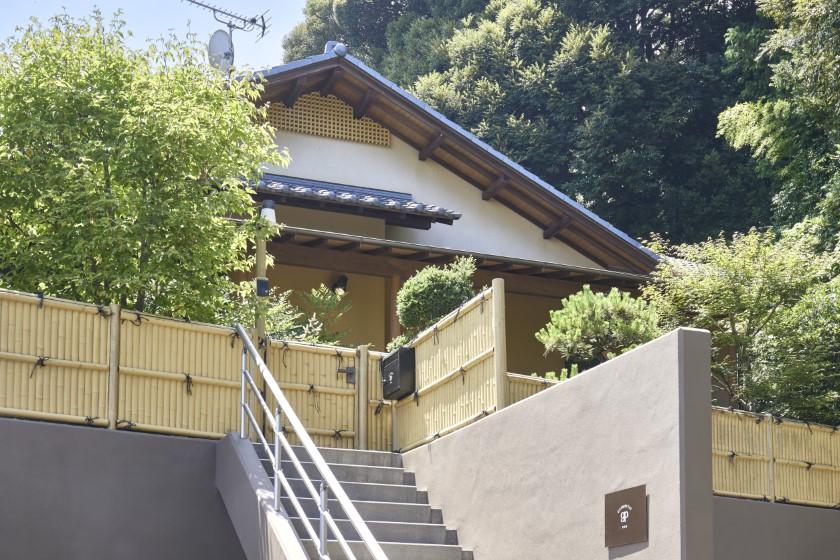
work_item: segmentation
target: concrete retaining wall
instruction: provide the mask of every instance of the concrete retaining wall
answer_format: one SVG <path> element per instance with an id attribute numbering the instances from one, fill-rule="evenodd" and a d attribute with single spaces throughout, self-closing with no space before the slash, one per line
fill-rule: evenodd
<path id="1" fill-rule="evenodd" d="M 407 470 L 415 471 L 419 488 L 428 489 L 433 506 L 443 508 L 446 524 L 458 528 L 460 543 L 474 550 L 476 560 L 504 560 L 512 558 L 553 559 L 557 558 L 659 560 L 711 560 L 713 556 L 709 350 L 709 335 L 702 331 L 679 329 L 616 359 L 500 411 L 468 427 L 403 455 Z M 604 546 L 604 497 L 607 493 L 643 484 L 647 486 L 650 517 L 649 542 L 610 549 Z"/>
<path id="2" fill-rule="evenodd" d="M 840 557 L 840 511 L 820 508 L 771 503 L 732 498 L 714 497 L 715 560 L 835 560 Z"/>
<path id="3" fill-rule="evenodd" d="M 0 558 L 81 560 L 102 559 L 139 560 L 180 560 L 198 558 L 205 560 L 244 560 L 245 556 L 215 485 L 216 441 L 125 432 L 0 418 Z"/>

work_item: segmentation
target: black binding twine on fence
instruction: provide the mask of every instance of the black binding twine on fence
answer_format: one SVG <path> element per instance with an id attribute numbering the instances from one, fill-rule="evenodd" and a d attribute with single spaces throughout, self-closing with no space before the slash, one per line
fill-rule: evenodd
<path id="1" fill-rule="evenodd" d="M 97 314 L 100 316 L 104 318 L 109 318 L 110 314 L 105 308 L 103 305 L 97 305 Z"/>
<path id="2" fill-rule="evenodd" d="M 116 422 L 116 427 L 118 428 L 124 425 L 126 429 L 130 430 L 137 425 L 136 424 L 136 423 L 131 421 L 127 419 L 121 419 Z"/>
<path id="3" fill-rule="evenodd" d="M 238 331 L 234 330 L 233 332 L 228 335 L 230 339 L 230 347 L 234 349 L 235 340 L 239 338 L 239 334 Z"/>
<path id="4" fill-rule="evenodd" d="M 284 368 L 287 367 L 286 356 L 289 350 L 289 344 L 287 340 L 283 340 L 282 343 L 283 350 L 282 353 L 282 363 Z"/>
<path id="5" fill-rule="evenodd" d="M 416 405 L 419 406 L 420 394 L 417 390 L 413 394 L 413 399 Z"/>
<path id="6" fill-rule="evenodd" d="M 44 303 L 45 297 L 43 292 L 39 292 L 35 295 L 38 299 L 38 309 L 42 309 L 44 305 Z"/>
<path id="7" fill-rule="evenodd" d="M 186 387 L 186 391 L 188 395 L 192 395 L 193 393 L 193 379 L 191 375 L 187 373 L 183 375 L 185 376 L 184 382 Z"/>
<path id="8" fill-rule="evenodd" d="M 46 362 L 50 359 L 44 356 L 38 356 L 30 372 L 29 376 L 30 380 L 33 376 L 37 368 L 41 367 L 45 367 Z"/>
<path id="9" fill-rule="evenodd" d="M 385 402 L 384 399 L 380 399 L 378 402 L 373 415 L 377 416 L 381 413 L 384 407 Z"/>
<path id="10" fill-rule="evenodd" d="M 434 342 L 436 345 L 439 341 L 438 332 L 439 334 L 439 330 L 436 324 L 433 328 L 433 336 Z"/>
<path id="11" fill-rule="evenodd" d="M 142 325 L 142 321 L 147 319 L 139 312 L 135 312 L 135 319 L 128 322 L 138 327 Z"/>
<path id="12" fill-rule="evenodd" d="M 320 414 L 320 406 L 319 399 L 317 394 L 317 390 L 314 384 L 309 384 L 309 388 L 307 392 L 309 394 L 313 397 L 314 407 L 317 413 Z"/>
<path id="13" fill-rule="evenodd" d="M 93 425 L 96 419 L 97 421 L 98 417 L 99 416 L 93 416 L 87 415 L 84 420 L 86 424 Z"/>
<path id="14" fill-rule="evenodd" d="M 466 370 L 463 366 L 459 368 L 459 370 L 461 375 L 462 385 L 466 384 L 465 383 L 465 378 Z"/>
<path id="15" fill-rule="evenodd" d="M 332 436 L 336 441 L 340 439 L 341 437 L 342 432 L 348 431 L 345 429 L 335 429 Z"/>

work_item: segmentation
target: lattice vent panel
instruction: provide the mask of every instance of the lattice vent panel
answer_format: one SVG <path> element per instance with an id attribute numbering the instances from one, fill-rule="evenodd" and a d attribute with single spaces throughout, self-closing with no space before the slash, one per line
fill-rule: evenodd
<path id="1" fill-rule="evenodd" d="M 354 119 L 352 108 L 336 97 L 331 95 L 324 97 L 314 92 L 300 97 L 291 109 L 280 102 L 270 104 L 268 111 L 268 121 L 276 129 L 381 146 L 390 146 L 390 134 L 388 130 L 369 118 Z"/>

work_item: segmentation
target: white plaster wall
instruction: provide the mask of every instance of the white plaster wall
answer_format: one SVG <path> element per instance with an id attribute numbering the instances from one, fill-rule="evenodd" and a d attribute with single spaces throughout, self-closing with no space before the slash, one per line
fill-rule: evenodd
<path id="1" fill-rule="evenodd" d="M 411 193 L 420 202 L 439 205 L 461 213 L 462 217 L 452 225 L 434 224 L 429 231 L 387 226 L 386 233 L 388 239 L 518 258 L 599 268 L 597 264 L 556 239 L 544 240 L 540 228 L 495 201 L 482 201 L 479 190 L 435 162 L 418 160 L 418 151 L 392 135 L 390 148 L 287 132 L 279 131 L 277 145 L 288 147 L 293 161 L 287 169 L 271 169 L 272 172 L 298 177 Z"/>

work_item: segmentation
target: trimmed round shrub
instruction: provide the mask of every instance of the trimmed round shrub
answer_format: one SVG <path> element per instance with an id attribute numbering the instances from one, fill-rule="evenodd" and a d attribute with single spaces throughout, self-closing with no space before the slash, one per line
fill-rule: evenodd
<path id="1" fill-rule="evenodd" d="M 405 282 L 398 293 L 396 302 L 398 319 L 406 334 L 413 336 L 431 325 L 436 321 L 475 295 L 473 279 L 476 269 L 475 261 L 470 257 L 460 257 L 449 265 L 427 267 L 419 271 Z"/>

